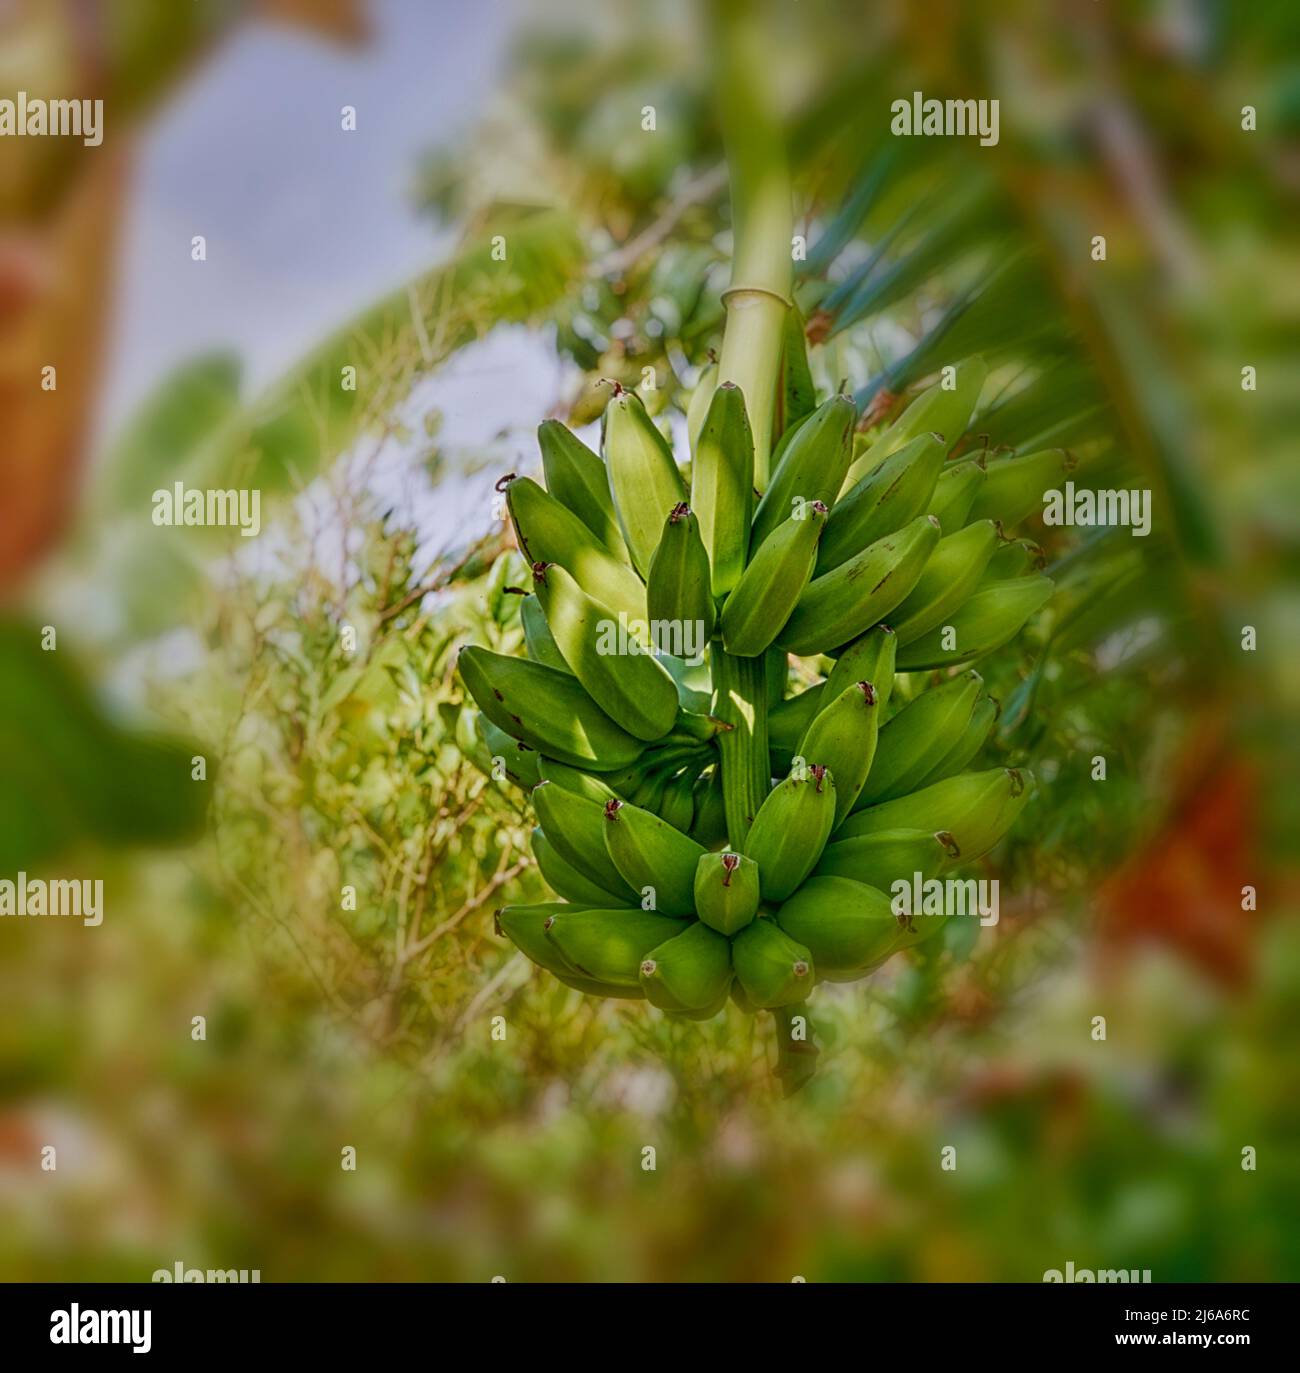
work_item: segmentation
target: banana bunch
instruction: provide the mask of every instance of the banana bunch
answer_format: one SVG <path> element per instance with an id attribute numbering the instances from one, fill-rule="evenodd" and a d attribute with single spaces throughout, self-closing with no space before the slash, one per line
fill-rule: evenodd
<path id="1" fill-rule="evenodd" d="M 856 407 L 842 394 L 805 407 L 779 438 L 766 491 L 755 491 L 754 445 L 741 389 L 707 374 L 691 399 L 689 481 L 638 396 L 616 385 L 605 412 L 600 454 L 552 419 L 538 430 L 545 484 L 512 475 L 501 484 L 530 585 L 517 587 L 523 656 L 469 646 L 460 652 L 460 674 L 479 711 L 474 757 L 491 756 L 495 774 L 529 791 L 537 819 L 531 842 L 539 871 L 561 900 L 500 909 L 497 930 L 565 985 L 594 995 L 645 1000 L 671 1016 L 708 1019 L 731 1000 L 749 1013 L 801 1003 L 820 980 L 853 980 L 943 928 L 943 917 L 896 917 L 888 893 L 895 880 L 937 876 L 986 853 L 1005 835 L 1034 791 L 1029 771 L 977 766 L 999 709 L 970 663 L 1008 642 L 1052 594 L 1036 544 L 1009 535 L 1064 471 L 1065 456 L 1052 451 L 995 459 L 951 457 L 977 408 L 986 368 L 975 357 L 958 365 L 956 389 L 932 386 L 877 438 L 855 449 Z M 791 654 L 826 663 L 823 678 L 790 693 Z"/>

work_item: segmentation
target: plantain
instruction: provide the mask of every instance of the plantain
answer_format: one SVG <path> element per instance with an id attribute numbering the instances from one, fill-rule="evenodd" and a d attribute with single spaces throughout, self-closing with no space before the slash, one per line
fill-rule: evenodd
<path id="1" fill-rule="evenodd" d="M 549 844 L 558 856 L 595 885 L 618 895 L 620 904 L 639 902 L 639 894 L 627 884 L 610 858 L 604 842 L 603 816 L 605 804 L 568 790 L 558 783 L 542 782 L 532 791 L 532 801 Z"/>
<path id="2" fill-rule="evenodd" d="M 541 759 L 537 752 L 505 733 L 482 713 L 476 714 L 475 727 L 493 761 L 500 757 L 507 777 L 518 786 L 530 791 L 539 779 Z"/>
<path id="3" fill-rule="evenodd" d="M 701 368 L 698 379 L 688 402 L 686 414 L 689 450 L 692 455 L 693 466 L 698 449 L 699 439 L 717 386 L 718 368 L 716 361 L 711 361 Z"/>
<path id="4" fill-rule="evenodd" d="M 928 507 L 928 513 L 936 517 L 944 529 L 954 533 L 966 523 L 978 494 L 986 481 L 986 468 L 975 459 L 965 459 L 950 465 L 941 472 Z"/>
<path id="5" fill-rule="evenodd" d="M 604 420 L 604 453 L 615 510 L 632 562 L 643 578 L 647 576 L 667 513 L 686 499 L 686 489 L 670 448 L 637 395 L 616 385 L 615 393 L 606 408 Z"/>
<path id="6" fill-rule="evenodd" d="M 776 641 L 790 652 L 802 655 L 824 652 L 844 644 L 884 618 L 910 593 L 920 576 L 939 538 L 939 524 L 931 516 L 921 516 L 900 530 L 873 543 L 848 562 L 808 584 Z"/>
<path id="7" fill-rule="evenodd" d="M 465 684 L 484 715 L 506 733 L 551 758 L 593 771 L 612 771 L 630 764 L 643 753 L 645 743 L 620 727 L 601 710 L 572 675 L 523 659 L 498 654 L 475 645 L 462 648 L 457 663 Z"/>
<path id="8" fill-rule="evenodd" d="M 724 1002 L 732 980 L 731 947 L 727 938 L 699 921 L 694 921 L 646 954 L 639 968 L 640 985 L 650 1003 L 669 1012 L 700 1012 Z"/>
<path id="9" fill-rule="evenodd" d="M 584 590 L 631 619 L 645 618 L 645 590 L 637 574 L 606 547 L 576 516 L 529 478 L 512 478 L 505 487 L 507 504 L 520 548 L 530 565 L 539 561 L 563 565 Z"/>
<path id="10" fill-rule="evenodd" d="M 1028 539 L 1018 539 L 1004 541 L 992 555 L 981 580 L 985 583 L 1016 578 L 1042 569 L 1046 562 L 1046 557 L 1040 545 Z"/>
<path id="11" fill-rule="evenodd" d="M 981 519 L 940 540 L 914 588 L 892 613 L 892 624 L 901 648 L 945 622 L 970 596 L 978 586 L 998 541 L 997 526 L 991 521 Z"/>
<path id="12" fill-rule="evenodd" d="M 534 827 L 531 837 L 532 851 L 542 877 L 553 890 L 567 901 L 595 907 L 617 907 L 631 904 L 630 896 L 625 892 L 610 892 L 593 882 L 583 873 L 563 859 L 555 850 L 541 827 Z"/>
<path id="13" fill-rule="evenodd" d="M 900 672 L 946 667 L 970 661 L 1002 646 L 1015 636 L 1052 595 L 1054 584 L 1044 576 L 1034 575 L 981 585 L 947 622 L 899 650 L 898 665 Z"/>
<path id="14" fill-rule="evenodd" d="M 891 697 L 897 648 L 897 638 L 890 626 L 878 625 L 845 646 L 839 653 L 825 684 L 826 699 L 831 700 L 856 680 L 869 680 L 875 689 L 882 715 Z"/>
<path id="15" fill-rule="evenodd" d="M 811 952 L 786 934 L 773 919 L 766 917 L 752 920 L 731 941 L 732 963 L 741 994 L 737 999 L 746 1009 L 771 1009 L 796 1003 L 807 998 L 815 982 L 815 969 Z"/>
<path id="16" fill-rule="evenodd" d="M 979 752 L 986 741 L 999 712 L 998 704 L 991 698 L 986 696 L 977 701 L 967 724 L 961 735 L 950 751 L 917 783 L 917 787 L 924 787 L 952 776 L 966 769 Z"/>
<path id="17" fill-rule="evenodd" d="M 696 912 L 700 920 L 723 935 L 732 935 L 749 923 L 757 913 L 760 896 L 760 879 L 758 866 L 752 858 L 732 852 L 702 854 L 697 864 L 694 880 L 694 899 Z"/>
<path id="18" fill-rule="evenodd" d="M 896 948 L 903 930 L 892 910 L 889 897 L 875 887 L 840 876 L 812 877 L 782 905 L 776 921 L 787 935 L 810 952 L 819 976 L 860 975 L 883 962 Z"/>
<path id="19" fill-rule="evenodd" d="M 580 910 L 566 909 L 550 914 L 544 922 L 545 937 L 578 975 L 616 986 L 641 989 L 640 967 L 649 952 L 684 929 L 683 922 L 661 915 L 638 910 Z"/>
<path id="20" fill-rule="evenodd" d="M 1005 835 L 1033 792 L 1033 774 L 1025 770 L 997 768 L 985 771 L 963 773 L 849 816 L 836 838 L 845 839 L 902 828 L 920 829 L 950 834 L 955 848 L 949 862 L 969 862 L 985 854 Z"/>
<path id="21" fill-rule="evenodd" d="M 834 824 L 838 825 L 850 811 L 868 776 L 876 750 L 879 725 L 878 697 L 871 682 L 859 681 L 849 686 L 829 703 L 812 721 L 801 740 L 798 752 L 807 764 L 835 765 L 835 801 Z"/>
<path id="22" fill-rule="evenodd" d="M 753 496 L 754 446 L 741 389 L 732 382 L 725 382 L 714 392 L 697 440 L 692 443 L 691 504 L 699 523 L 699 532 L 709 563 L 712 596 L 719 599 L 728 594 L 738 582 L 746 564 Z"/>
<path id="23" fill-rule="evenodd" d="M 526 649 L 529 657 L 534 661 L 563 672 L 569 672 L 570 668 L 554 639 L 546 620 L 546 616 L 536 595 L 531 593 L 520 600 L 520 620 L 524 632 Z"/>
<path id="24" fill-rule="evenodd" d="M 954 852 L 954 842 L 949 835 L 916 829 L 898 828 L 845 839 L 836 837 L 827 845 L 814 872 L 813 877 L 844 877 L 887 892 L 894 881 L 911 878 L 918 871 L 927 879 L 936 876 L 947 861 L 961 855 Z"/>
<path id="25" fill-rule="evenodd" d="M 857 411 L 849 398 L 837 395 L 824 403 L 798 427 L 774 469 L 771 481 L 755 512 L 749 546 L 752 558 L 765 541 L 788 521 L 798 508 L 817 502 L 829 508 L 835 501 L 851 458 L 851 436 Z"/>
<path id="26" fill-rule="evenodd" d="M 872 543 L 926 513 L 946 456 L 946 446 L 939 436 L 923 432 L 890 456 L 842 497 L 831 512 L 818 551 L 816 576 L 832 570 Z"/>
<path id="27" fill-rule="evenodd" d="M 827 509 L 816 501 L 790 518 L 758 549 L 722 608 L 720 627 L 725 651 L 737 657 L 756 657 L 770 646 L 801 597 L 813 569 L 817 544 L 826 523 Z"/>
<path id="28" fill-rule="evenodd" d="M 504 934 L 534 963 L 549 972 L 565 985 L 586 994 L 629 999 L 643 999 L 644 994 L 638 986 L 616 986 L 580 975 L 546 936 L 545 924 L 557 911 L 573 912 L 583 908 L 565 903 L 541 903 L 541 904 L 508 906 L 496 912 L 495 922 L 499 932 Z"/>
<path id="29" fill-rule="evenodd" d="M 681 770 L 668 781 L 662 800 L 657 809 L 659 817 L 675 829 L 688 834 L 693 824 L 695 800 L 694 796 L 697 773 L 692 767 Z"/>
<path id="30" fill-rule="evenodd" d="M 986 478 L 975 498 L 969 513 L 970 520 L 992 519 L 1009 528 L 1042 508 L 1043 493 L 1058 485 L 1066 474 L 1069 456 L 1063 449 L 1047 449 L 1032 453 L 988 462 Z"/>
<path id="31" fill-rule="evenodd" d="M 698 520 L 688 505 L 681 503 L 669 513 L 658 544 L 651 559 L 647 583 L 647 611 L 654 637 L 656 624 L 692 626 L 701 650 L 713 631 L 715 611 L 711 589 L 709 557 L 702 540 Z"/>
<path id="32" fill-rule="evenodd" d="M 554 564 L 534 564 L 533 571 L 534 589 L 558 648 L 577 679 L 605 713 L 630 734 L 649 742 L 665 737 L 678 721 L 679 705 L 676 684 L 661 663 L 631 635 L 620 635 L 617 618 L 610 608 L 586 593 L 562 567 Z"/>
<path id="33" fill-rule="evenodd" d="M 645 769 L 642 765 L 628 770 L 628 778 L 622 778 L 619 773 L 610 773 L 597 777 L 570 766 L 542 756 L 538 763 L 539 780 L 550 781 L 565 790 L 603 806 L 607 800 L 618 798 L 619 792 L 616 783 L 640 777 Z M 642 758 L 647 757 L 652 751 L 648 749 Z"/>
<path id="34" fill-rule="evenodd" d="M 796 769 L 767 794 L 756 815 L 744 843 L 744 853 L 758 863 L 763 901 L 778 902 L 784 900 L 800 884 L 816 864 L 835 824 L 835 785 L 830 772 L 822 765 Z"/>
<path id="35" fill-rule="evenodd" d="M 608 856 L 626 883 L 643 899 L 653 899 L 653 909 L 672 915 L 688 916 L 694 913 L 694 869 L 705 850 L 687 835 L 675 829 L 658 816 L 635 805 L 611 800 L 604 808 L 604 842 Z"/>
<path id="36" fill-rule="evenodd" d="M 788 758 L 794 755 L 805 732 L 821 708 L 822 701 L 827 699 L 825 683 L 818 683 L 784 700 L 770 711 L 768 717 L 768 734 L 769 746 L 773 752 Z"/>
<path id="37" fill-rule="evenodd" d="M 726 839 L 726 827 L 725 804 L 720 766 L 715 765 L 696 781 L 694 791 L 694 813 L 689 835 L 704 848 L 710 848 Z"/>
<path id="38" fill-rule="evenodd" d="M 581 520 L 594 536 L 624 563 L 630 561 L 614 508 L 605 463 L 560 421 L 549 418 L 537 430 L 547 490 L 558 501 Z"/>

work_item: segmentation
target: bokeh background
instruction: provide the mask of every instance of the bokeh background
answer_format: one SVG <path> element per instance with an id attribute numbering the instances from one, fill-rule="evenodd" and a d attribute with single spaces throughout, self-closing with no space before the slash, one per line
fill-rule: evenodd
<path id="1" fill-rule="evenodd" d="M 105 140 L 0 139 L 0 873 L 104 879 L 105 921 L 0 920 L 0 1276 L 145 1281 L 157 1267 L 259 1268 L 263 1280 L 1039 1280 L 1048 1268 L 1150 1268 L 1155 1281 L 1300 1278 L 1300 947 L 1294 870 L 1300 279 L 1295 262 L 1300 26 L 1293 5 L 1185 0 L 749 6 L 772 61 L 756 72 L 784 111 L 806 255 L 796 286 L 823 395 L 845 382 L 879 423 L 947 359 L 981 351 L 994 368 L 971 443 L 1070 447 L 1080 483 L 1153 492 L 1154 532 L 1033 529 L 1060 589 L 1048 610 L 983 670 L 1004 711 L 985 758 L 1035 766 L 1041 794 L 983 872 L 1002 881 L 1002 921 L 815 999 L 819 1076 L 788 1102 L 773 1087 L 770 1019 L 673 1024 L 640 1003 L 596 1002 L 559 987 L 493 933 L 495 906 L 542 897 L 524 794 L 484 777 L 453 661 L 461 642 L 517 643 L 516 562 L 491 486 L 538 463 L 531 430 L 548 414 L 593 426 L 605 376 L 636 385 L 671 433 L 720 334 L 730 238 L 705 7 L 326 0 L 13 2 L 0 15 L 0 93 L 104 99 Z M 912 94 L 1001 100 L 1000 142 L 889 136 L 889 104 Z M 262 532 L 153 526 L 151 492 L 175 482 L 262 492 Z"/>

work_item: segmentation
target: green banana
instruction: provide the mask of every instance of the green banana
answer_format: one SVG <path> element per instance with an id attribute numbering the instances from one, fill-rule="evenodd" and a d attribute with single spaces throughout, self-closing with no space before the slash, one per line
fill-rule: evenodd
<path id="1" fill-rule="evenodd" d="M 672 1012 L 702 1011 L 724 1000 L 732 981 L 731 946 L 726 938 L 701 922 L 695 921 L 646 954 L 639 968 L 640 984 L 647 1000 L 660 1009 Z"/>
<path id="2" fill-rule="evenodd" d="M 768 733 L 769 747 L 776 752 L 789 755 L 794 754 L 808 727 L 821 709 L 821 702 L 828 699 L 825 683 L 818 683 L 784 700 L 770 711 L 768 717 Z"/>
<path id="3" fill-rule="evenodd" d="M 815 390 L 808 358 L 804 317 L 796 305 L 787 310 L 781 354 L 781 371 L 779 387 L 779 409 L 782 431 L 813 413 L 816 407 Z"/>
<path id="4" fill-rule="evenodd" d="M 626 883 L 643 899 L 648 888 L 653 892 L 653 908 L 669 915 L 688 916 L 694 913 L 694 873 L 700 857 L 705 851 L 700 845 L 649 811 L 625 802 L 609 801 L 604 808 L 604 842 L 610 859 Z"/>
<path id="5" fill-rule="evenodd" d="M 939 523 L 930 516 L 920 516 L 902 529 L 870 545 L 845 564 L 812 581 L 804 591 L 776 641 L 789 652 L 805 656 L 841 646 L 887 616 L 914 588 L 939 538 Z"/>
<path id="6" fill-rule="evenodd" d="M 1002 838 L 1032 794 L 1034 775 L 1026 770 L 997 768 L 985 771 L 963 773 L 851 815 L 841 828 L 838 838 L 847 839 L 891 829 L 912 828 L 951 834 L 958 853 L 949 861 L 965 863 L 983 855 Z"/>
<path id="7" fill-rule="evenodd" d="M 925 432 L 898 449 L 842 497 L 831 512 L 818 552 L 816 576 L 823 575 L 887 534 L 891 534 L 920 515 L 926 513 L 946 457 L 946 447 L 941 437 Z"/>
<path id="8" fill-rule="evenodd" d="M 666 823 L 683 833 L 689 833 L 694 819 L 694 791 L 698 773 L 693 768 L 685 768 L 670 779 L 657 812 Z"/>
<path id="9" fill-rule="evenodd" d="M 496 912 L 495 922 L 498 932 L 504 934 L 535 964 L 549 972 L 565 985 L 587 994 L 630 999 L 644 999 L 644 994 L 639 987 L 619 987 L 581 976 L 546 937 L 545 922 L 558 912 L 572 912 L 583 908 L 563 903 L 542 903 L 533 905 L 508 906 Z"/>
<path id="10" fill-rule="evenodd" d="M 614 509 L 604 462 L 560 421 L 549 418 L 537 430 L 547 490 L 558 501 L 579 518 L 597 539 L 622 561 L 630 561 Z"/>
<path id="11" fill-rule="evenodd" d="M 662 915 L 636 910 L 570 910 L 556 911 L 545 919 L 544 928 L 546 937 L 577 974 L 616 986 L 636 988 L 644 994 L 640 982 L 640 967 L 649 952 L 683 930 L 683 922 Z"/>
<path id="12" fill-rule="evenodd" d="M 873 766 L 857 800 L 856 811 L 916 790 L 927 776 L 962 740 L 983 684 L 978 673 L 971 671 L 922 692 L 881 728 Z"/>
<path id="13" fill-rule="evenodd" d="M 753 493 L 754 447 L 742 391 L 734 382 L 724 383 L 714 391 L 697 440 L 693 441 L 690 498 L 709 563 L 712 596 L 719 599 L 731 591 L 739 580 L 747 561 Z"/>
<path id="14" fill-rule="evenodd" d="M 599 778 L 583 772 L 578 769 L 543 756 L 539 758 L 538 767 L 539 779 L 553 783 L 565 790 L 603 806 L 607 800 L 619 798 L 619 792 L 615 784 L 615 780 L 622 780 L 619 773 L 608 773 Z M 630 776 L 640 777 L 644 769 L 639 765 L 634 769 L 627 770 Z"/>
<path id="15" fill-rule="evenodd" d="M 715 765 L 696 782 L 694 796 L 694 817 L 689 831 L 690 837 L 707 849 L 726 839 L 725 797 L 723 792 L 721 769 Z"/>
<path id="16" fill-rule="evenodd" d="M 839 654 L 825 683 L 824 694 L 827 701 L 832 700 L 856 680 L 870 681 L 876 690 L 882 720 L 892 693 L 898 640 L 893 631 L 888 625 L 878 625 L 845 646 Z"/>
<path id="17" fill-rule="evenodd" d="M 1046 556 L 1040 545 L 1027 539 L 1005 541 L 992 555 L 981 580 L 985 583 L 1010 579 L 1041 570 L 1046 565 Z"/>
<path id="18" fill-rule="evenodd" d="M 555 850 L 541 827 L 533 827 L 531 838 L 532 849 L 539 870 L 543 878 L 551 888 L 567 901 L 597 907 L 625 906 L 632 903 L 621 894 L 607 891 L 590 880 L 576 868 L 566 862 Z"/>
<path id="19" fill-rule="evenodd" d="M 711 361 L 702 368 L 687 406 L 686 414 L 689 449 L 693 457 L 698 451 L 699 439 L 717 386 L 718 368 L 716 361 Z"/>
<path id="20" fill-rule="evenodd" d="M 874 887 L 842 876 L 813 877 L 785 902 L 777 916 L 777 923 L 788 936 L 809 950 L 819 975 L 860 974 L 883 962 L 893 952 L 902 931 L 887 895 Z"/>
<path id="21" fill-rule="evenodd" d="M 530 565 L 537 562 L 561 563 L 585 591 L 632 619 L 645 618 L 645 589 L 634 571 L 613 554 L 574 514 L 529 478 L 512 478 L 505 485 L 507 504 L 519 545 Z"/>
<path id="22" fill-rule="evenodd" d="M 732 852 L 704 853 L 698 861 L 694 879 L 695 910 L 700 920 L 721 934 L 731 936 L 750 922 L 757 913 L 760 896 L 760 878 L 758 866 L 752 858 Z"/>
<path id="23" fill-rule="evenodd" d="M 880 715 L 877 695 L 871 682 L 861 681 L 848 687 L 830 702 L 811 722 L 800 743 L 798 753 L 809 764 L 835 765 L 835 801 L 834 824 L 838 825 L 850 811 L 869 774 L 876 750 Z"/>
<path id="24" fill-rule="evenodd" d="M 647 576 L 666 514 L 686 499 L 685 486 L 668 444 L 650 417 L 638 395 L 615 384 L 615 393 L 606 407 L 604 425 L 604 451 L 614 506 L 634 566 L 643 578 Z"/>
<path id="25" fill-rule="evenodd" d="M 964 731 L 951 750 L 918 782 L 917 787 L 924 787 L 952 776 L 966 769 L 985 743 L 999 712 L 998 703 L 986 695 L 977 701 Z"/>
<path id="26" fill-rule="evenodd" d="M 1049 578 L 1037 574 L 981 585 L 952 616 L 948 622 L 900 649 L 897 663 L 899 671 L 912 671 L 951 666 L 972 660 L 1002 646 L 1015 636 L 1052 595 L 1054 586 Z"/>
<path id="27" fill-rule="evenodd" d="M 644 751 L 644 743 L 618 725 L 596 705 L 573 676 L 525 659 L 503 655 L 472 645 L 462 649 L 457 660 L 461 676 L 480 709 L 497 727 L 543 754 L 574 766 L 599 772 L 616 770 L 633 762 Z"/>
<path id="28" fill-rule="evenodd" d="M 1046 449 L 1035 453 L 1000 459 L 988 463 L 986 479 L 969 512 L 970 520 L 987 519 L 999 520 L 1004 527 L 1009 528 L 1042 508 L 1042 499 L 1044 492 L 1058 485 L 1066 473 L 1068 456 L 1063 449 Z"/>
<path id="29" fill-rule="evenodd" d="M 798 500 L 805 505 L 819 502 L 828 508 L 834 503 L 851 458 L 851 435 L 857 411 L 849 397 L 837 395 L 825 402 L 801 425 L 789 443 L 755 512 L 749 547 L 753 557 L 764 542 L 790 519 Z"/>
<path id="30" fill-rule="evenodd" d="M 695 626 L 701 650 L 713 631 L 715 609 L 710 584 L 710 565 L 697 518 L 687 504 L 681 503 L 672 509 L 664 525 L 660 539 L 651 559 L 647 582 L 647 613 L 651 623 L 664 622 Z"/>
<path id="31" fill-rule="evenodd" d="M 904 601 L 893 611 L 891 618 L 899 646 L 905 646 L 945 622 L 975 591 L 998 542 L 998 528 L 990 519 L 975 522 L 939 541 L 919 580 Z"/>
<path id="32" fill-rule="evenodd" d="M 977 497 L 987 478 L 986 468 L 973 458 L 950 464 L 941 472 L 928 507 L 928 513 L 937 517 L 944 529 L 955 532 L 965 524 Z"/>
<path id="33" fill-rule="evenodd" d="M 790 517 L 757 551 L 724 604 L 720 620 L 723 643 L 728 653 L 741 657 L 756 657 L 768 648 L 795 607 L 809 580 L 815 563 L 816 547 L 827 520 L 827 507 L 816 501 Z"/>
<path id="34" fill-rule="evenodd" d="M 937 875 L 947 861 L 961 855 L 955 853 L 950 835 L 900 827 L 847 839 L 835 838 L 826 848 L 813 874 L 814 878 L 833 876 L 847 878 L 887 892 L 894 881 L 909 878 L 918 871 L 926 880 Z"/>
<path id="35" fill-rule="evenodd" d="M 544 665 L 568 673 L 570 669 L 547 624 L 545 614 L 535 594 L 530 593 L 522 598 L 520 605 L 520 618 L 524 633 L 527 652 L 531 659 Z"/>
<path id="36" fill-rule="evenodd" d="M 796 769 L 768 793 L 758 810 L 744 844 L 744 853 L 759 865 L 761 894 L 765 901 L 780 902 L 796 889 L 816 864 L 835 824 L 836 803 L 834 781 L 828 769 L 821 765 Z"/>
<path id="37" fill-rule="evenodd" d="M 815 969 L 811 952 L 786 934 L 772 918 L 764 917 L 752 921 L 731 940 L 732 963 L 742 994 L 737 1000 L 748 1009 L 772 1009 L 806 1000 L 815 982 Z"/>
<path id="38" fill-rule="evenodd" d="M 559 783 L 541 782 L 532 792 L 533 805 L 550 846 L 560 858 L 595 885 L 619 896 L 618 904 L 639 902 L 639 893 L 627 884 L 610 858 L 604 843 L 603 817 L 605 804 L 567 790 Z"/>
<path id="39" fill-rule="evenodd" d="M 507 778 L 527 791 L 537 784 L 540 774 L 541 756 L 526 745 L 508 735 L 479 711 L 474 725 L 491 758 L 502 758 Z"/>
<path id="40" fill-rule="evenodd" d="M 630 635 L 619 636 L 617 616 L 609 607 L 586 593 L 561 565 L 538 563 L 533 566 L 534 589 L 554 639 L 567 664 L 589 695 L 616 724 L 641 740 L 653 741 L 666 736 L 678 720 L 679 704 L 676 684 L 663 666 Z M 610 651 L 622 647 L 621 639 L 625 639 L 628 652 Z"/>
<path id="41" fill-rule="evenodd" d="M 846 485 L 851 486 L 877 467 L 891 454 L 921 433 L 929 432 L 942 435 L 950 452 L 968 427 L 987 376 L 987 367 L 980 357 L 971 357 L 957 365 L 956 386 L 951 390 L 944 390 L 940 382 L 921 393 L 889 427 L 853 464 L 847 476 Z"/>

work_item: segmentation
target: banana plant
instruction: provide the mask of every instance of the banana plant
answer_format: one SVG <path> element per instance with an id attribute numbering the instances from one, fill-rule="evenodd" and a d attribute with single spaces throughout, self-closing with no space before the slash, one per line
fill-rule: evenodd
<path id="1" fill-rule="evenodd" d="M 561 983 L 591 996 L 645 1000 L 667 1015 L 701 1020 L 734 1006 L 776 1017 L 777 1073 L 789 1093 L 811 1078 L 818 1055 L 805 1003 L 820 981 L 853 981 L 944 930 L 947 915 L 900 908 L 891 891 L 950 873 L 993 849 L 1033 796 L 1029 770 L 975 765 L 998 711 L 970 665 L 1010 642 L 1051 597 L 1052 583 L 1009 536 L 1063 471 L 1064 455 L 1052 450 L 1013 457 L 970 456 L 964 443 L 990 373 L 963 314 L 1024 285 L 1022 264 L 969 288 L 943 329 L 907 358 L 889 387 L 940 374 L 892 423 L 878 423 L 877 394 L 816 396 L 792 284 L 792 189 L 777 121 L 764 101 L 755 33 L 733 19 L 718 76 L 735 237 L 721 354 L 692 406 L 689 474 L 638 395 L 611 382 L 598 454 L 552 419 L 538 431 L 546 486 L 513 474 L 501 483 L 530 584 L 518 588 L 526 651 L 518 657 L 468 645 L 458 659 L 495 775 L 529 788 L 538 820 L 533 846 L 539 869 L 560 900 L 499 910 L 497 930 Z M 825 313 L 812 333 L 833 333 Z"/>

